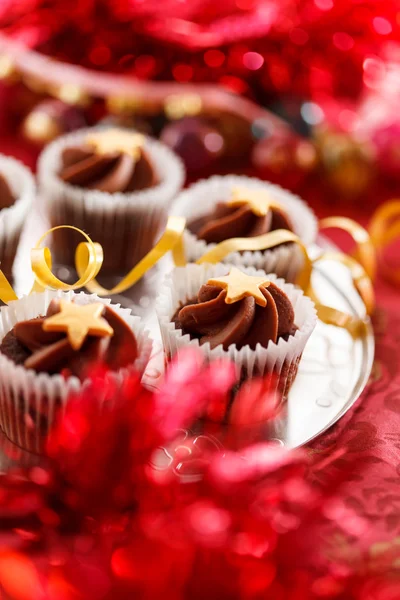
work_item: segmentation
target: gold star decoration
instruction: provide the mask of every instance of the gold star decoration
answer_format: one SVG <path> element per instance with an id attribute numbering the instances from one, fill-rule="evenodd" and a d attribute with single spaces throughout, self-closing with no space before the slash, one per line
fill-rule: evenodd
<path id="1" fill-rule="evenodd" d="M 255 215 L 260 216 L 258 217 L 266 216 L 269 210 L 274 207 L 283 210 L 282 206 L 277 201 L 273 199 L 268 191 L 263 189 L 232 188 L 232 198 L 228 200 L 227 205 L 233 207 L 247 205 Z"/>
<path id="2" fill-rule="evenodd" d="M 140 157 L 141 149 L 144 142 L 144 136 L 140 134 L 113 128 L 92 133 L 86 137 L 85 142 L 93 148 L 94 152 L 99 155 L 106 155 L 118 153 L 123 154 L 127 154 L 137 161 Z"/>
<path id="3" fill-rule="evenodd" d="M 66 332 L 69 342 L 74 350 L 79 350 L 88 335 L 92 335 L 100 337 L 109 336 L 113 335 L 113 330 L 107 321 L 101 317 L 104 307 L 104 305 L 100 303 L 81 305 L 61 300 L 60 303 L 60 312 L 44 320 L 43 325 L 43 331 Z"/>
<path id="4" fill-rule="evenodd" d="M 264 276 L 251 276 L 244 273 L 235 267 L 231 267 L 229 275 L 216 278 L 212 278 L 208 280 L 207 284 L 219 287 L 227 291 L 225 302 L 228 304 L 234 303 L 246 297 L 253 297 L 258 305 L 262 306 L 266 306 L 267 302 L 266 297 L 261 293 L 260 287 L 269 287 L 270 281 Z"/>

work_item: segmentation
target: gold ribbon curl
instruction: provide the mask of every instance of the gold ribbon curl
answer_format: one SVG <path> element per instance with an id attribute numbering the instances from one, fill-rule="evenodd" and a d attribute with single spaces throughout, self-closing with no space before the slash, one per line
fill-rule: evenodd
<path id="1" fill-rule="evenodd" d="M 34 285 L 29 293 L 41 292 L 47 288 L 67 291 L 85 287 L 91 292 L 101 296 L 122 293 L 131 287 L 168 252 L 171 250 L 176 264 L 184 265 L 184 257 L 182 236 L 185 226 L 185 218 L 171 216 L 168 218 L 166 229 L 157 244 L 116 286 L 110 289 L 103 288 L 95 279 L 100 270 L 103 262 L 103 250 L 100 244 L 93 242 L 87 234 L 78 228 L 68 225 L 55 227 L 46 232 L 31 251 L 31 266 L 34 277 Z M 59 229 L 71 229 L 81 234 L 86 240 L 78 245 L 75 254 L 75 264 L 79 279 L 73 284 L 68 284 L 57 278 L 52 271 L 52 257 L 49 247 L 40 247 L 47 235 Z M 0 269 L 0 300 L 6 303 L 19 299 L 2 271 Z"/>
<path id="2" fill-rule="evenodd" d="M 396 199 L 385 203 L 376 210 L 370 222 L 368 230 L 351 219 L 344 217 L 329 217 L 320 221 L 318 229 L 336 228 L 347 232 L 356 244 L 355 258 L 351 257 L 341 252 L 325 251 L 316 258 L 311 258 L 306 248 L 298 236 L 285 230 L 279 230 L 252 238 L 233 238 L 218 244 L 199 259 L 198 264 L 209 262 L 214 263 L 222 261 L 230 253 L 240 251 L 260 251 L 273 248 L 280 244 L 294 242 L 301 250 L 304 262 L 296 282 L 315 303 L 319 318 L 324 322 L 345 328 L 353 335 L 358 335 L 365 326 L 365 321 L 320 303 L 311 283 L 312 270 L 319 261 L 329 260 L 342 264 L 350 271 L 354 286 L 363 301 L 367 316 L 371 315 L 375 306 L 373 283 L 376 277 L 378 263 L 380 276 L 400 287 L 400 267 L 392 267 L 386 264 L 383 255 L 385 248 L 395 241 L 400 239 L 400 200 Z"/>
<path id="3" fill-rule="evenodd" d="M 356 259 L 340 252 L 325 251 L 316 258 L 311 258 L 306 247 L 297 235 L 287 230 L 278 230 L 252 238 L 232 238 L 219 243 L 197 260 L 198 264 L 220 262 L 232 252 L 245 251 L 260 251 L 270 249 L 285 243 L 295 243 L 300 249 L 303 259 L 303 266 L 295 281 L 315 303 L 319 318 L 325 323 L 345 328 L 353 335 L 358 335 L 365 325 L 364 321 L 328 306 L 321 304 L 312 286 L 312 270 L 319 261 L 330 260 L 345 265 L 350 272 L 354 286 L 364 303 L 367 316 L 373 312 L 375 303 L 372 282 L 375 278 L 377 266 L 377 258 L 383 258 L 383 250 L 393 241 L 400 238 L 400 200 L 394 200 L 381 206 L 373 216 L 368 231 L 356 222 L 344 217 L 331 217 L 320 221 L 320 230 L 327 228 L 338 228 L 347 232 L 353 239 L 356 245 Z M 93 242 L 88 235 L 78 228 L 68 225 L 55 227 L 46 232 L 31 251 L 31 265 L 35 280 L 30 293 L 48 288 L 64 290 L 73 290 L 85 287 L 91 292 L 102 296 L 122 293 L 131 287 L 168 252 L 171 250 L 176 267 L 186 265 L 183 244 L 184 218 L 170 216 L 165 231 L 156 245 L 117 285 L 110 289 L 105 288 L 98 283 L 96 279 L 103 263 L 103 250 L 100 244 Z M 73 284 L 67 284 L 56 277 L 52 272 L 52 258 L 49 248 L 41 246 L 46 236 L 59 229 L 71 229 L 81 234 L 85 240 L 78 245 L 75 254 L 75 264 L 79 279 Z M 0 299 L 5 303 L 19 299 L 1 269 L 0 272 Z M 380 270 L 388 280 L 400 285 L 400 268 L 391 269 L 386 265 L 380 263 Z"/>
<path id="4" fill-rule="evenodd" d="M 369 225 L 369 231 L 372 243 L 376 251 L 379 264 L 380 273 L 384 279 L 389 281 L 396 286 L 400 286 L 400 267 L 391 267 L 386 264 L 384 253 L 385 248 L 395 241 L 400 239 L 400 200 L 396 199 L 385 203 L 375 211 Z"/>
<path id="5" fill-rule="evenodd" d="M 346 313 L 320 303 L 319 299 L 312 286 L 311 276 L 314 265 L 323 260 L 333 260 L 345 265 L 350 271 L 354 285 L 364 303 L 367 315 L 372 313 L 374 306 L 374 294 L 371 280 L 364 267 L 354 259 L 342 253 L 325 252 L 316 258 L 311 258 L 306 247 L 297 235 L 286 230 L 277 230 L 269 233 L 251 238 L 233 238 L 219 243 L 197 260 L 197 264 L 208 263 L 215 264 L 222 261 L 228 255 L 233 252 L 250 250 L 255 252 L 273 248 L 281 244 L 291 242 L 296 244 L 301 251 L 303 259 L 303 266 L 296 279 L 295 283 L 301 287 L 306 295 L 310 296 L 315 303 L 319 319 L 325 323 L 335 325 L 346 329 L 352 336 L 357 336 L 364 327 L 363 321 Z M 346 220 L 344 227 L 354 238 L 363 258 L 371 270 L 374 264 L 368 243 L 368 233 L 356 223 L 352 227 L 350 220 Z M 338 221 L 330 221 L 330 226 L 339 226 Z"/>

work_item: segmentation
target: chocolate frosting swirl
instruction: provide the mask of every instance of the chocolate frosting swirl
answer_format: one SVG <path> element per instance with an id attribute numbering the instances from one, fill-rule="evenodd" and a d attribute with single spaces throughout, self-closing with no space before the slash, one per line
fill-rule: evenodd
<path id="1" fill-rule="evenodd" d="M 226 350 L 232 343 L 239 349 L 248 345 L 253 350 L 259 342 L 265 348 L 269 341 L 275 342 L 281 337 L 286 338 L 297 330 L 294 324 L 294 311 L 288 296 L 277 286 L 271 281 L 268 286 L 260 288 L 267 301 L 266 307 L 259 306 L 253 297 L 246 297 L 240 301 L 229 304 L 225 303 L 226 292 L 219 287 L 206 284 L 201 287 L 198 297 L 177 311 L 173 319 L 177 328 L 182 329 L 183 333 L 200 340 L 200 345 L 209 342 L 212 349 L 221 344 Z"/>
<path id="2" fill-rule="evenodd" d="M 129 154 L 118 152 L 106 154 L 98 154 L 89 145 L 83 144 L 77 147 L 67 147 L 62 154 L 62 166 L 59 175 L 62 180 L 72 185 L 91 189 L 95 189 L 109 193 L 138 191 L 155 186 L 158 182 L 157 178 L 148 155 L 144 149 L 140 149 L 140 156 L 137 160 Z"/>
<path id="3" fill-rule="evenodd" d="M 82 380 L 86 377 L 94 363 L 100 363 L 110 370 L 116 370 L 132 364 L 138 356 L 138 350 L 135 336 L 125 321 L 108 306 L 104 306 L 102 317 L 111 325 L 114 333 L 110 337 L 99 337 L 88 335 L 80 350 L 74 350 L 64 332 L 47 332 L 43 330 L 43 323 L 46 318 L 60 312 L 60 302 L 52 299 L 45 317 L 18 322 L 14 327 L 5 337 L 0 346 L 0 351 L 11 359 L 17 364 L 22 364 L 29 369 L 50 374 L 60 373 L 66 375 L 74 375 Z"/>
<path id="4" fill-rule="evenodd" d="M 0 174 L 0 209 L 8 208 L 14 204 L 15 198 L 6 179 L 4 175 Z"/>
<path id="5" fill-rule="evenodd" d="M 227 239 L 238 237 L 254 237 L 279 229 L 286 229 L 293 232 L 293 228 L 285 212 L 276 207 L 272 207 L 265 216 L 257 216 L 247 205 L 232 207 L 223 202 L 219 202 L 211 214 L 192 220 L 188 225 L 188 229 L 198 238 L 210 243 L 219 243 Z"/>

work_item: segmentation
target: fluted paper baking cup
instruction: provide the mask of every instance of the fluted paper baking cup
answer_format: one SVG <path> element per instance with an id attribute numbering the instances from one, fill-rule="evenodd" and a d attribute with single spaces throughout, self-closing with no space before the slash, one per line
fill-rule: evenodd
<path id="1" fill-rule="evenodd" d="M 317 322 L 316 310 L 313 302 L 298 288 L 271 274 L 266 276 L 286 293 L 293 306 L 295 314 L 295 324 L 298 328 L 294 335 L 290 336 L 287 340 L 280 338 L 277 343 L 269 342 L 266 348 L 258 344 L 254 350 L 247 346 L 237 349 L 234 343 L 225 350 L 222 345 L 211 349 L 209 342 L 201 345 L 198 339 L 192 339 L 188 333 L 184 335 L 181 329 L 177 329 L 172 321 L 173 316 L 180 307 L 196 297 L 201 286 L 210 279 L 228 274 L 230 266 L 220 263 L 216 265 L 205 264 L 201 265 L 189 264 L 185 267 L 175 269 L 166 277 L 158 295 L 156 306 L 165 352 L 168 360 L 181 349 L 188 346 L 199 348 L 209 360 L 224 358 L 231 359 L 237 367 L 238 378 L 242 380 L 254 377 L 271 375 L 271 391 L 278 390 L 285 398 L 297 372 L 298 365 L 305 346 Z M 265 272 L 249 267 L 240 267 L 244 272 L 250 275 L 265 276 Z"/>
<path id="2" fill-rule="evenodd" d="M 125 270 L 131 268 L 153 247 L 166 222 L 169 206 L 183 186 L 185 173 L 182 161 L 165 145 L 145 136 L 144 148 L 149 155 L 160 184 L 142 191 L 112 194 L 107 192 L 79 187 L 63 182 L 58 176 L 61 166 L 62 153 L 65 148 L 81 144 L 89 133 L 93 133 L 94 129 L 84 129 L 63 136 L 48 145 L 41 154 L 38 164 L 38 176 L 40 197 L 52 227 L 65 224 L 73 225 L 83 230 L 103 246 L 105 252 L 103 270 Z M 58 232 L 53 241 L 54 254 L 57 262 L 73 266 L 75 246 L 70 240 L 76 240 L 69 230 Z"/>
<path id="3" fill-rule="evenodd" d="M 183 216 L 189 221 L 211 213 L 218 202 L 229 200 L 233 188 L 238 187 L 253 189 L 265 189 L 270 193 L 272 198 L 280 203 L 286 210 L 293 225 L 294 231 L 306 246 L 315 242 L 318 228 L 315 215 L 308 205 L 299 197 L 278 186 L 258 179 L 244 176 L 230 175 L 226 176 L 216 176 L 197 182 L 179 194 L 171 209 L 171 214 Z M 303 256 L 301 250 L 294 244 L 289 244 L 263 251 L 248 251 L 231 253 L 222 261 L 239 266 L 251 266 L 268 272 L 275 273 L 289 282 L 294 281 L 303 264 Z M 187 262 L 194 262 L 215 246 L 199 239 L 187 229 L 184 234 L 184 244 Z"/>
<path id="4" fill-rule="evenodd" d="M 29 169 L 16 159 L 6 156 L 0 154 L 0 173 L 5 177 L 16 200 L 12 206 L 0 210 L 0 267 L 8 278 L 12 275 L 12 268 L 17 250 L 22 230 L 35 195 L 35 185 L 33 176 Z"/>
<path id="5" fill-rule="evenodd" d="M 0 352 L 0 425 L 7 436 L 21 447 L 34 452 L 41 452 L 43 439 L 48 432 L 54 420 L 56 409 L 64 409 L 71 394 L 79 392 L 83 387 L 89 384 L 89 379 L 82 382 L 73 376 L 66 379 L 59 374 L 51 375 L 26 369 L 22 365 L 18 365 Z M 47 291 L 43 293 L 35 293 L 12 302 L 7 306 L 2 308 L 0 314 L 0 339 L 2 340 L 17 322 L 34 318 L 46 314 L 48 306 L 53 298 L 64 298 L 82 304 L 100 302 L 111 307 L 130 327 L 134 334 L 138 343 L 138 357 L 132 365 L 117 372 L 108 372 L 107 377 L 119 384 L 129 372 L 136 371 L 143 375 L 151 354 L 152 342 L 140 318 L 131 314 L 131 310 L 122 308 L 119 304 L 112 304 L 109 299 L 100 298 L 94 294 L 54 291 Z"/>

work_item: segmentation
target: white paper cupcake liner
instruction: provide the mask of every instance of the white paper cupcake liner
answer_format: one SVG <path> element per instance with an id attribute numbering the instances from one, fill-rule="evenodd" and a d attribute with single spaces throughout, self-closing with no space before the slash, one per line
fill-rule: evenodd
<path id="1" fill-rule="evenodd" d="M 59 138 L 46 147 L 39 158 L 38 167 L 38 176 L 40 197 L 52 226 L 63 225 L 73 225 L 82 229 L 103 246 L 105 251 L 103 270 L 122 270 L 133 267 L 151 249 L 165 225 L 170 205 L 182 187 L 185 177 L 185 173 L 182 161 L 165 145 L 148 137 L 145 138 L 144 147 L 150 157 L 160 183 L 152 188 L 136 192 L 110 194 L 99 190 L 89 190 L 63 182 L 58 176 L 61 165 L 62 152 L 67 147 L 78 145 L 95 129 L 82 129 Z M 54 244 L 55 257 L 58 262 L 66 264 L 73 264 L 74 248 L 67 240 L 71 240 L 71 233 L 67 231 L 65 242 Z M 62 236 L 64 232 L 58 232 L 56 236 Z"/>
<path id="2" fill-rule="evenodd" d="M 12 206 L 0 210 L 0 268 L 4 271 L 7 276 L 11 275 L 12 266 L 18 246 L 21 233 L 31 206 L 35 196 L 35 185 L 33 176 L 29 169 L 16 159 L 6 156 L 0 154 L 0 173 L 5 177 L 16 200 Z"/>
<path id="3" fill-rule="evenodd" d="M 212 278 L 227 274 L 231 268 L 227 265 L 220 263 L 216 265 L 205 264 L 201 265 L 190 264 L 185 267 L 174 269 L 165 279 L 158 296 L 156 307 L 165 351 L 169 360 L 181 349 L 188 346 L 199 348 L 209 360 L 227 358 L 235 362 L 240 380 L 261 376 L 272 375 L 271 391 L 277 391 L 286 397 L 297 371 L 298 365 L 305 346 L 317 322 L 315 306 L 310 298 L 306 297 L 300 289 L 279 279 L 273 273 L 266 276 L 286 293 L 293 306 L 295 314 L 295 324 L 298 328 L 294 335 L 290 336 L 287 341 L 281 338 L 277 343 L 270 342 L 265 349 L 259 343 L 253 351 L 248 345 L 239 349 L 233 344 L 225 350 L 222 345 L 211 349 L 209 342 L 201 346 L 198 339 L 191 339 L 189 334 L 184 335 L 180 329 L 176 329 L 172 319 L 179 307 L 196 297 L 200 287 Z M 242 270 L 250 275 L 265 275 L 264 271 L 241 267 Z"/>
<path id="4" fill-rule="evenodd" d="M 7 357 L 0 353 L 0 423 L 1 427 L 10 440 L 29 451 L 41 452 L 44 436 L 49 430 L 54 420 L 56 408 L 64 410 L 70 396 L 89 384 L 89 379 L 82 382 L 76 377 L 63 378 L 60 374 L 51 375 L 26 369 L 21 365 L 17 365 Z M 58 297 L 75 300 L 79 304 L 98 302 L 108 305 L 130 326 L 138 343 L 138 357 L 132 365 L 117 372 L 109 372 L 106 376 L 116 383 L 120 383 L 128 373 L 135 371 L 142 375 L 148 363 L 152 349 L 152 342 L 140 318 L 131 314 L 131 310 L 122 308 L 119 304 L 112 304 L 109 299 L 100 298 L 94 294 L 47 291 L 43 293 L 35 293 L 12 302 L 7 306 L 2 308 L 0 314 L 0 339 L 2 340 L 17 322 L 34 318 L 45 314 L 52 299 Z"/>
<path id="5" fill-rule="evenodd" d="M 171 209 L 171 214 L 183 216 L 189 221 L 208 214 L 212 211 L 217 202 L 228 200 L 234 187 L 243 187 L 251 189 L 266 189 L 287 211 L 295 232 L 306 246 L 315 242 L 318 229 L 317 220 L 314 213 L 302 199 L 276 185 L 258 179 L 244 176 L 229 175 L 227 176 L 216 176 L 197 182 L 179 194 Z M 227 256 L 223 262 L 240 266 L 251 266 L 269 273 L 275 273 L 289 282 L 293 282 L 303 263 L 303 258 L 300 249 L 294 244 L 290 244 L 263 251 L 247 251 L 242 253 L 236 252 Z M 187 262 L 194 262 L 215 246 L 199 239 L 187 229 L 184 234 L 184 244 Z"/>

